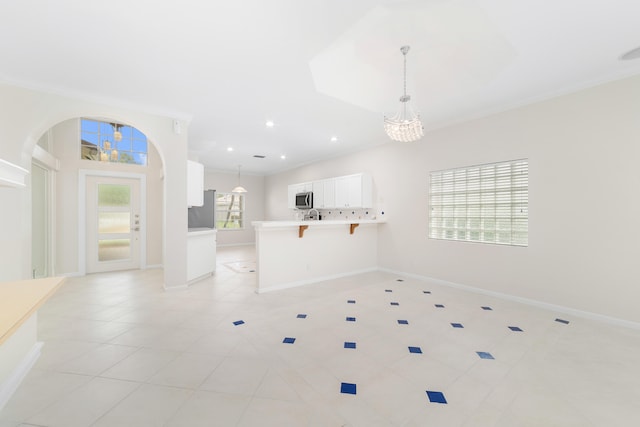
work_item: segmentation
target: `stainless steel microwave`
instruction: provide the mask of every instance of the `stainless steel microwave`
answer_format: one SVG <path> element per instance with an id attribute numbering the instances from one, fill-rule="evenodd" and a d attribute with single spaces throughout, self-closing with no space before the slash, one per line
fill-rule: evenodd
<path id="1" fill-rule="evenodd" d="M 296 200 L 295 207 L 299 209 L 309 209 L 313 208 L 313 193 L 311 192 L 304 192 L 302 193 L 297 193 L 295 199 L 296 197 Z"/>

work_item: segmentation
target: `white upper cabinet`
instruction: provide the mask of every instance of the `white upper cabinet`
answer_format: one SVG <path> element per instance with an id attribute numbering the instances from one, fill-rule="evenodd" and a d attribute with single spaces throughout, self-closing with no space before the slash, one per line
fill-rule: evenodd
<path id="1" fill-rule="evenodd" d="M 372 207 L 372 179 L 370 175 L 366 174 L 357 174 L 346 176 L 326 179 L 309 183 L 293 184 L 288 186 L 288 208 L 295 209 L 295 196 L 297 193 L 313 191 L 313 207 L 317 209 L 352 208 L 368 208 Z"/>
<path id="2" fill-rule="evenodd" d="M 203 206 L 204 202 L 204 165 L 193 161 L 188 161 L 187 168 L 187 204 L 189 207 L 194 206 Z"/>
<path id="3" fill-rule="evenodd" d="M 335 178 L 335 208 L 368 208 L 372 207 L 372 180 L 370 175 L 364 174 L 353 175 Z"/>
<path id="4" fill-rule="evenodd" d="M 323 208 L 335 208 L 336 206 L 335 192 L 336 186 L 336 179 L 328 179 L 323 181 L 324 197 L 324 204 Z"/>
<path id="5" fill-rule="evenodd" d="M 313 201 L 314 199 L 313 207 L 317 209 L 322 209 L 335 208 L 335 178 L 318 181 L 313 181 Z"/>

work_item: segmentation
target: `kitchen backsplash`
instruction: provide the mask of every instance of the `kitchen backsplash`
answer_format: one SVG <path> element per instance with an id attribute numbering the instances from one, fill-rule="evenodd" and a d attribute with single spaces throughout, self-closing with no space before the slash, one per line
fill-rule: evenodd
<path id="1" fill-rule="evenodd" d="M 322 220 L 342 220 L 365 219 L 370 220 L 379 219 L 383 219 L 385 214 L 384 210 L 377 210 L 373 208 L 367 209 L 318 209 Z M 302 220 L 304 215 L 310 212 L 306 210 L 293 210 L 293 220 Z M 314 215 L 315 211 L 313 211 Z"/>

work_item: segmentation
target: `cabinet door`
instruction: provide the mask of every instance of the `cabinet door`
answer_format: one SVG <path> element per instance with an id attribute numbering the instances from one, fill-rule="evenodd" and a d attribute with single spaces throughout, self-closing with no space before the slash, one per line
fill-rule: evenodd
<path id="1" fill-rule="evenodd" d="M 328 179 L 323 181 L 323 200 L 324 208 L 336 208 L 335 193 L 336 186 L 335 179 Z"/>
<path id="2" fill-rule="evenodd" d="M 204 183 L 204 165 L 192 161 L 188 161 L 187 166 L 187 206 L 203 206 L 204 201 L 203 197 Z"/>
<path id="3" fill-rule="evenodd" d="M 325 208 L 324 193 L 324 188 L 323 181 L 316 181 L 312 183 L 313 201 L 313 208 L 320 209 Z"/>
<path id="4" fill-rule="evenodd" d="M 216 237 L 215 233 L 208 233 L 203 235 L 190 235 L 187 239 L 187 281 L 191 281 L 198 278 L 208 275 L 214 272 L 216 268 Z"/>
<path id="5" fill-rule="evenodd" d="M 296 190 L 296 185 L 288 185 L 288 208 L 291 209 L 295 209 L 295 196 L 297 191 Z"/>
<path id="6" fill-rule="evenodd" d="M 354 176 L 347 179 L 348 203 L 348 207 L 357 208 L 362 207 L 362 176 Z"/>
<path id="7" fill-rule="evenodd" d="M 349 177 L 340 177 L 335 179 L 335 207 L 340 208 L 349 207 Z"/>

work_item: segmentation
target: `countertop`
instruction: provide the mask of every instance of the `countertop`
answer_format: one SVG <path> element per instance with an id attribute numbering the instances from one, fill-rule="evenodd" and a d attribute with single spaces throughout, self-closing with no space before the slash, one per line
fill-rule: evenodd
<path id="1" fill-rule="evenodd" d="M 362 224 L 377 224 L 386 223 L 386 220 L 374 219 L 346 219 L 342 220 L 294 220 L 286 221 L 288 220 L 278 221 L 254 221 L 250 224 L 257 228 L 270 228 L 281 227 L 304 226 L 304 225 L 311 226 L 332 226 L 339 225 Z"/>
<path id="2" fill-rule="evenodd" d="M 0 283 L 0 345 L 5 341 L 56 291 L 63 282 L 65 278 L 57 277 L 36 279 Z"/>
<path id="3" fill-rule="evenodd" d="M 201 228 L 189 228 L 188 230 L 188 234 L 189 236 L 202 235 L 208 234 L 217 233 L 217 229 L 213 228 L 203 227 L 199 227 Z"/>

